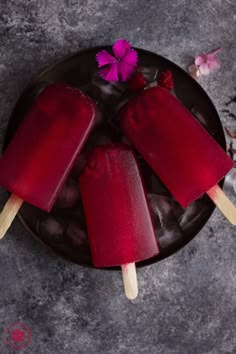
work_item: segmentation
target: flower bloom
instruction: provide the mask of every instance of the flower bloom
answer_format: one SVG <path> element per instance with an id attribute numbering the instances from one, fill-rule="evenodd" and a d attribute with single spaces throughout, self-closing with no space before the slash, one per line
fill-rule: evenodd
<path id="1" fill-rule="evenodd" d="M 195 57 L 195 61 L 194 64 L 189 67 L 189 71 L 191 75 L 195 78 L 197 78 L 203 75 L 207 75 L 211 73 L 213 71 L 219 69 L 221 64 L 218 58 L 217 57 L 217 53 L 222 49 L 220 48 L 219 48 L 214 51 L 208 54 L 202 53 Z"/>
<path id="2" fill-rule="evenodd" d="M 109 53 L 105 50 L 99 51 L 96 56 L 101 77 L 107 81 L 121 81 L 123 82 L 130 78 L 137 64 L 138 59 L 138 55 L 136 51 L 132 48 L 128 41 L 122 39 L 118 39 L 112 47 L 113 52 L 114 56 Z"/>

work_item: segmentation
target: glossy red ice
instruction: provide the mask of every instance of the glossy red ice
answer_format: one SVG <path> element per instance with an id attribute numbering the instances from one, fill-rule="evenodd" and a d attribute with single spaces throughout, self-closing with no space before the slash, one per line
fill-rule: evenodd
<path id="1" fill-rule="evenodd" d="M 98 147 L 94 149 L 80 178 L 80 187 L 92 253 L 93 262 L 96 267 L 105 267 L 121 265 L 139 261 L 152 257 L 159 252 L 149 210 L 138 167 L 133 153 L 128 147 L 120 145 L 108 145 Z"/>
<path id="2" fill-rule="evenodd" d="M 64 182 L 94 123 L 96 114 L 96 108 L 94 102 L 88 97 L 75 88 L 62 84 L 54 84 L 47 87 L 38 97 L 30 110 L 27 114 L 5 152 L 0 162 L 0 185 L 27 202 L 46 211 L 50 211 L 59 192 Z"/>
<path id="3" fill-rule="evenodd" d="M 184 207 L 199 197 L 220 181 L 233 166 L 233 162 L 212 137 L 197 121 L 181 103 L 172 95 L 167 90 L 160 87 L 155 87 L 144 91 L 126 104 L 121 113 L 121 125 L 125 134 L 178 201 Z"/>

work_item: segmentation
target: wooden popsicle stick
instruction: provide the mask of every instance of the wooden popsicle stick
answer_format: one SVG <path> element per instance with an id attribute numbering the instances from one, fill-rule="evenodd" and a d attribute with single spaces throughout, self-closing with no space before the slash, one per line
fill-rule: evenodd
<path id="1" fill-rule="evenodd" d="M 129 263 L 127 264 L 121 265 L 122 271 L 124 288 L 125 294 L 128 299 L 132 300 L 136 298 L 138 294 L 138 290 L 137 279 L 136 268 L 135 263 Z"/>
<path id="2" fill-rule="evenodd" d="M 234 225 L 236 225 L 236 208 L 231 202 L 225 194 L 218 184 L 214 186 L 209 190 L 207 192 L 208 195 L 215 204 L 223 214 L 228 220 L 228 221 Z"/>
<path id="3" fill-rule="evenodd" d="M 13 194 L 12 193 L 0 214 L 0 239 L 2 239 L 3 238 L 14 219 L 23 202 L 24 202 L 22 199 Z"/>

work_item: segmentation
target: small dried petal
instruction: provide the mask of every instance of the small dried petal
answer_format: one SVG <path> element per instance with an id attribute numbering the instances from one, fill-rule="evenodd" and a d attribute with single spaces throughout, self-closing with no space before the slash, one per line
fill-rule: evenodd
<path id="1" fill-rule="evenodd" d="M 208 75 L 210 73 L 210 69 L 207 63 L 204 63 L 200 65 L 199 68 L 200 71 L 202 75 Z"/>
<path id="2" fill-rule="evenodd" d="M 221 64 L 221 63 L 218 58 L 215 57 L 209 61 L 208 59 L 208 64 L 209 68 L 211 71 L 214 70 L 218 70 L 220 68 Z"/>
<path id="3" fill-rule="evenodd" d="M 200 73 L 202 75 L 207 75 L 212 71 L 219 69 L 221 64 L 219 60 L 216 56 L 217 54 L 221 49 L 222 48 L 219 48 L 214 51 L 210 53 L 207 54 L 203 53 L 199 54 L 195 59 L 195 66 L 198 68 L 196 69 L 191 65 L 189 68 L 189 70 L 192 76 L 196 78 L 198 73 L 197 74 L 197 69 L 198 69 Z"/>
<path id="4" fill-rule="evenodd" d="M 202 53 L 198 55 L 195 59 L 195 65 L 199 66 L 207 61 L 207 55 L 204 53 Z"/>
<path id="5" fill-rule="evenodd" d="M 201 75 L 201 74 L 198 68 L 195 64 L 193 64 L 189 66 L 188 70 L 190 74 L 193 78 L 197 80 Z"/>

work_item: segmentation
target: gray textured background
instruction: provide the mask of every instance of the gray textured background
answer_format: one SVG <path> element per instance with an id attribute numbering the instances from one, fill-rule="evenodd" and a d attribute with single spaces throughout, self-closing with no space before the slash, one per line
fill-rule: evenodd
<path id="1" fill-rule="evenodd" d="M 140 295 L 134 302 L 128 302 L 123 295 L 120 273 L 96 270 L 92 271 L 59 259 L 47 251 L 30 236 L 17 219 L 0 245 L 0 354 L 13 353 L 5 343 L 4 330 L 15 321 L 24 321 L 32 331 L 32 344 L 21 353 L 54 354 L 70 353 L 83 354 L 115 353 L 130 354 L 207 354 L 236 353 L 236 282 L 235 273 L 236 229 L 228 224 L 216 210 L 209 222 L 195 239 L 181 251 L 163 262 L 138 270 Z M 220 71 L 200 81 L 214 102 L 225 125 L 235 129 L 235 119 L 222 112 L 226 103 L 236 90 L 236 53 L 235 36 L 236 6 L 234 0 L 194 0 L 146 0 L 107 1 L 83 0 L 24 0 L 0 0 L 0 143 L 2 144 L 7 121 L 17 99 L 30 78 L 44 66 L 79 48 L 113 43 L 119 37 L 127 38 L 133 45 L 154 51 L 171 59 L 184 68 L 189 64 L 191 57 L 203 50 L 207 51 L 222 46 L 220 57 L 223 64 Z M 6 200 L 6 192 L 0 189 L 0 205 Z M 235 102 L 228 107 L 235 114 Z"/>

